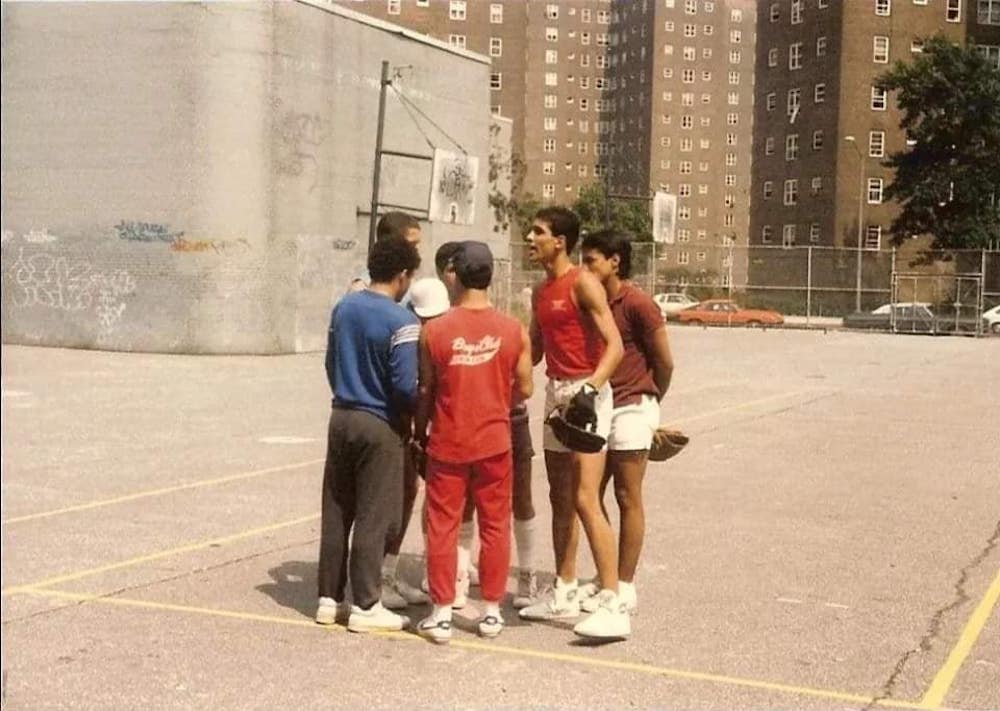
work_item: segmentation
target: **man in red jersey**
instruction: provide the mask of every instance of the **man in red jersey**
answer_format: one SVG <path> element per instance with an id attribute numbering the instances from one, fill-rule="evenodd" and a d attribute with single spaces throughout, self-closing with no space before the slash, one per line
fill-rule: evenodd
<path id="1" fill-rule="evenodd" d="M 578 425 L 596 425 L 597 434 L 608 437 L 612 408 L 612 391 L 608 380 L 622 359 L 622 343 L 601 284 L 592 274 L 575 266 L 569 257 L 579 237 L 579 220 L 573 212 L 559 206 L 540 209 L 528 237 L 530 259 L 545 268 L 546 278 L 533 293 L 533 314 L 531 332 L 533 362 L 547 361 L 546 414 L 561 406 L 565 420 Z M 599 491 L 605 465 L 605 451 L 585 454 L 568 450 L 555 437 L 551 427 L 546 423 L 543 441 L 553 514 L 552 531 L 557 576 L 553 586 L 536 603 L 519 611 L 522 618 L 532 620 L 566 619 L 579 617 L 581 598 L 576 571 L 577 513 L 583 523 L 597 568 L 600 587 L 596 611 L 574 627 L 575 634 L 598 639 L 622 639 L 630 634 L 630 619 L 617 598 L 618 564 L 613 531 L 601 509 Z"/>
<path id="2" fill-rule="evenodd" d="M 645 522 L 642 498 L 642 484 L 653 435 L 660 422 L 660 401 L 668 390 L 673 372 L 673 361 L 661 312 L 652 298 L 629 281 L 631 270 L 631 245 L 627 235 L 610 229 L 586 235 L 582 244 L 583 264 L 604 286 L 613 316 L 622 338 L 624 350 L 623 359 L 611 378 L 614 402 L 608 445 L 607 465 L 601 487 L 601 499 L 608 484 L 612 481 L 620 513 L 619 568 L 619 598 L 629 612 L 634 614 L 638 606 L 634 578 L 644 536 Z M 580 603 L 584 611 L 596 610 L 594 597 Z"/>
<path id="3" fill-rule="evenodd" d="M 448 313 L 426 324 L 420 336 L 419 398 L 415 422 L 418 443 L 428 456 L 426 487 L 427 563 L 433 611 L 417 628 L 418 634 L 440 644 L 450 642 L 452 611 L 456 590 L 457 539 L 468 489 L 475 500 L 480 534 L 479 576 L 485 611 L 478 625 L 480 636 L 496 637 L 504 627 L 499 605 L 505 594 L 510 557 L 512 470 L 510 410 L 513 399 L 529 399 L 533 389 L 530 339 L 523 325 L 493 308 L 486 293 L 492 278 L 493 258 L 488 247 L 480 242 L 465 242 L 453 258 L 458 287 L 454 306 Z"/>

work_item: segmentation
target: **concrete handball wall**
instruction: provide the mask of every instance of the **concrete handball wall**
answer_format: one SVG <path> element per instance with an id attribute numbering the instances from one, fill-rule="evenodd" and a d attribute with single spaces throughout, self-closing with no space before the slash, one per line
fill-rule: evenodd
<path id="1" fill-rule="evenodd" d="M 308 3 L 5 3 L 2 21 L 2 177 L 2 326 L 4 342 L 107 349 L 202 353 L 274 353 L 323 348 L 330 306 L 365 265 L 368 209 L 381 60 L 401 66 L 398 89 L 480 162 L 474 226 L 426 224 L 423 254 L 429 265 L 436 245 L 449 239 L 492 236 L 487 199 L 489 132 L 488 64 L 484 59 L 404 35 L 347 11 Z M 385 147 L 419 154 L 455 146 L 428 124 L 418 128 L 390 90 Z M 386 160 L 382 200 L 425 207 L 430 188 L 429 163 Z"/>

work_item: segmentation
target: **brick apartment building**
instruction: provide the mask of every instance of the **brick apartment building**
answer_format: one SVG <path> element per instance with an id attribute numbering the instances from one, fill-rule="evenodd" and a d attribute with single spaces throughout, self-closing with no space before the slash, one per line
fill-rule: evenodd
<path id="1" fill-rule="evenodd" d="M 745 252 L 732 254 L 727 245 L 746 245 L 749 224 L 750 152 L 752 133 L 756 0 L 721 0 L 714 2 L 691 0 L 651 0 L 647 2 L 617 3 L 615 35 L 618 39 L 618 56 L 613 58 L 611 84 L 615 116 L 610 163 L 613 189 L 619 193 L 642 195 L 653 189 L 678 195 L 678 209 L 675 242 L 657 251 L 673 283 L 729 284 L 745 280 Z"/>
<path id="2" fill-rule="evenodd" d="M 860 242 L 868 250 L 886 249 L 890 225 L 898 209 L 882 197 L 893 175 L 882 163 L 889 154 L 905 149 L 907 137 L 899 127 L 901 115 L 891 97 L 875 87 L 876 78 L 897 61 L 908 61 L 921 50 L 924 39 L 939 33 L 957 43 L 972 43 L 1000 64 L 1000 0 L 785 0 L 770 2 L 759 3 L 750 234 L 751 245 L 810 245 L 855 247 Z"/>

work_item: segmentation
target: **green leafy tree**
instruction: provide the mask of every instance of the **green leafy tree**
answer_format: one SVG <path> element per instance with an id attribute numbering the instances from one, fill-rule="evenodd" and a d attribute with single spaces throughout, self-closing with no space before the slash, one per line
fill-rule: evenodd
<path id="1" fill-rule="evenodd" d="M 912 236 L 927 235 L 933 237 L 933 248 L 984 248 L 1000 239 L 1000 70 L 972 47 L 960 47 L 939 36 L 926 40 L 922 53 L 911 63 L 898 62 L 878 80 L 878 86 L 894 92 L 903 116 L 901 125 L 913 147 L 890 155 L 885 164 L 895 170 L 894 180 L 887 188 L 885 198 L 899 202 L 902 210 L 892 225 L 893 240 L 898 243 Z"/>
<path id="2" fill-rule="evenodd" d="M 605 225 L 606 211 L 605 186 L 600 183 L 591 183 L 582 187 L 581 191 L 572 208 L 580 218 L 582 230 L 593 232 L 608 227 L 633 233 L 636 242 L 652 242 L 652 225 L 650 213 L 650 201 L 642 198 L 634 199 L 610 198 L 610 224 Z"/>

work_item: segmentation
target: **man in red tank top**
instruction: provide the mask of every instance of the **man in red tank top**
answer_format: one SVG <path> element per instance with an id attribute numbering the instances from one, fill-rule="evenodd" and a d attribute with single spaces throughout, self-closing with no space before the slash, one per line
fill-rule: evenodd
<path id="1" fill-rule="evenodd" d="M 627 235 L 610 229 L 586 235 L 582 243 L 583 264 L 604 286 L 615 321 L 623 340 L 624 358 L 611 378 L 614 400 L 606 468 L 601 487 L 601 500 L 607 486 L 612 480 L 620 512 L 619 569 L 619 597 L 631 614 L 638 608 L 634 577 L 644 536 L 645 522 L 642 498 L 642 484 L 653 435 L 660 422 L 660 402 L 669 387 L 673 371 L 673 361 L 661 312 L 651 297 L 629 281 L 631 270 L 631 245 Z M 582 603 L 585 612 L 593 604 L 593 598 Z"/>
<path id="2" fill-rule="evenodd" d="M 566 420 L 596 423 L 597 433 L 608 437 L 613 400 L 609 380 L 622 357 L 622 343 L 601 285 L 594 276 L 574 265 L 569 257 L 579 237 L 579 219 L 566 208 L 552 207 L 539 210 L 528 237 L 530 258 L 545 269 L 546 279 L 534 290 L 531 334 L 533 363 L 546 360 L 546 414 L 562 406 Z M 630 619 L 618 599 L 617 558 L 613 530 L 601 510 L 599 491 L 605 463 L 605 452 L 587 454 L 569 451 L 555 437 L 550 426 L 546 424 L 543 441 L 553 514 L 552 531 L 557 576 L 554 585 L 538 602 L 519 611 L 522 618 L 536 620 L 576 618 L 580 613 L 581 596 L 575 567 L 578 536 L 576 518 L 578 514 L 588 536 L 600 583 L 596 611 L 574 627 L 575 634 L 598 639 L 623 639 L 630 634 Z"/>
<path id="3" fill-rule="evenodd" d="M 480 242 L 465 242 L 453 259 L 459 287 L 455 305 L 448 313 L 426 324 L 420 335 L 420 396 L 415 419 L 415 433 L 428 458 L 426 487 L 427 565 L 433 612 L 417 626 L 418 634 L 438 643 L 450 642 L 452 610 L 456 592 L 457 539 L 468 489 L 475 500 L 480 534 L 479 579 L 486 610 L 478 625 L 480 635 L 494 638 L 504 627 L 499 605 L 505 595 L 510 556 L 512 473 L 510 408 L 514 399 L 529 399 L 533 390 L 530 340 L 526 329 L 517 321 L 492 308 L 486 290 L 491 282 L 493 259 L 488 247 Z"/>

